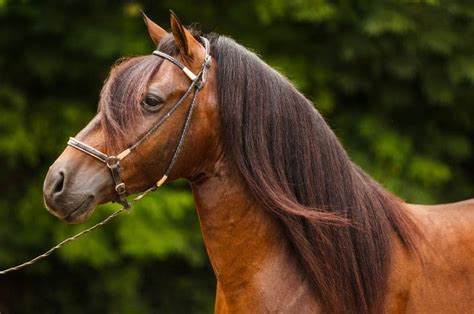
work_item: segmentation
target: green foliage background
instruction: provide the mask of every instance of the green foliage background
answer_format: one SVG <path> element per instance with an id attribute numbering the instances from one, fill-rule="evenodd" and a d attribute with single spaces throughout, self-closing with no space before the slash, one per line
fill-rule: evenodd
<path id="1" fill-rule="evenodd" d="M 0 269 L 24 261 L 84 227 L 64 225 L 47 213 L 42 204 L 42 182 L 48 167 L 64 148 L 67 138 L 80 130 L 95 113 L 100 89 L 112 63 L 119 57 L 151 53 L 152 47 L 139 13 L 140 8 L 146 10 L 153 19 L 165 27 L 169 25 L 168 8 L 174 9 L 185 23 L 198 22 L 200 29 L 229 35 L 260 54 L 267 62 L 285 74 L 312 100 L 338 134 L 354 160 L 389 189 L 411 202 L 436 203 L 473 197 L 474 92 L 474 1 L 362 1 L 296 0 L 188 1 L 62 1 L 0 0 Z M 123 216 L 101 230 L 63 249 L 47 260 L 20 272 L 0 277 L 0 313 L 208 313 L 212 311 L 215 284 L 202 241 L 190 191 L 185 182 L 178 182 L 161 190 L 137 205 L 132 214 Z M 106 205 L 98 209 L 87 226 L 109 214 L 114 206 Z"/>

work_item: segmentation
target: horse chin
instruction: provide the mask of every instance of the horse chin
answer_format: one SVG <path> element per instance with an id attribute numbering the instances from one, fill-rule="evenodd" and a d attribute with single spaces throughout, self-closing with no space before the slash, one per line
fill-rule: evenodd
<path id="1" fill-rule="evenodd" d="M 88 196 L 75 208 L 70 212 L 65 214 L 63 211 L 59 211 L 55 209 L 49 205 L 47 199 L 45 199 L 45 204 L 47 209 L 51 214 L 60 219 L 60 220 L 69 224 L 78 224 L 83 222 L 87 220 L 91 216 L 94 211 L 95 207 L 97 206 L 96 201 L 94 196 Z"/>
<path id="2" fill-rule="evenodd" d="M 77 212 L 79 211 L 75 211 L 63 218 L 61 220 L 69 224 L 79 224 L 84 222 L 91 216 L 94 211 L 95 207 L 95 205 L 83 211 Z"/>

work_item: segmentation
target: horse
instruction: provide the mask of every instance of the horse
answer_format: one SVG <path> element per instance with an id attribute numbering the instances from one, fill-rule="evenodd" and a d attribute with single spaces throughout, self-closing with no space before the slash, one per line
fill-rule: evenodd
<path id="1" fill-rule="evenodd" d="M 50 168 L 43 183 L 44 202 L 51 213 L 67 223 L 80 223 L 87 219 L 98 204 L 117 201 L 128 207 L 126 196 L 148 190 L 179 178 L 185 178 L 190 182 L 204 242 L 217 280 L 215 306 L 215 313 L 474 313 L 474 199 L 448 204 L 432 206 L 408 204 L 389 192 L 353 163 L 335 135 L 318 111 L 285 77 L 270 67 L 256 55 L 226 36 L 214 34 L 202 35 L 181 23 L 172 12 L 170 33 L 143 14 L 148 32 L 157 49 L 150 55 L 124 59 L 114 65 L 102 89 L 96 116 L 77 134 Z"/>

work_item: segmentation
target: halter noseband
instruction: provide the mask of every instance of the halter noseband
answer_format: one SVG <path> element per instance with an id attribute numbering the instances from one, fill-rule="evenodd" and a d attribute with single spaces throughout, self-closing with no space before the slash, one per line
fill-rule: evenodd
<path id="1" fill-rule="evenodd" d="M 185 135 L 189 126 L 192 114 L 193 113 L 198 93 L 202 88 L 205 82 L 206 73 L 211 61 L 209 40 L 201 36 L 201 40 L 204 45 L 206 51 L 206 55 L 200 69 L 199 73 L 195 74 L 175 58 L 158 50 L 153 51 L 153 55 L 160 57 L 169 61 L 181 69 L 186 76 L 191 80 L 191 83 L 186 91 L 173 107 L 150 129 L 136 142 L 133 145 L 114 156 L 110 156 L 98 150 L 91 146 L 72 137 L 71 136 L 67 144 L 72 147 L 95 158 L 103 163 L 105 163 L 110 170 L 118 197 L 118 203 L 122 204 L 127 210 L 130 210 L 130 205 L 126 198 L 128 195 L 125 184 L 120 175 L 121 168 L 119 162 L 127 156 L 140 145 L 164 123 L 176 110 L 193 91 L 192 100 L 178 142 L 171 160 L 163 176 L 151 187 L 144 192 L 145 193 L 155 189 L 163 184 L 168 177 L 170 172 L 174 165 L 181 150 Z"/>

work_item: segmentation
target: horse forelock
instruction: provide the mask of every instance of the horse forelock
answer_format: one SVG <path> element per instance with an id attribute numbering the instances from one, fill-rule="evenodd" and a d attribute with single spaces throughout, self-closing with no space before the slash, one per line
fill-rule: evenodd
<path id="1" fill-rule="evenodd" d="M 128 132 L 139 121 L 142 116 L 142 112 L 140 108 L 140 104 L 146 92 L 149 81 L 161 62 L 152 56 L 144 56 L 126 59 L 122 59 L 114 65 L 102 89 L 99 102 L 99 110 L 101 114 L 101 123 L 105 138 L 106 150 L 108 154 L 116 154 L 126 145 Z"/>
<path id="2" fill-rule="evenodd" d="M 102 89 L 98 108 L 101 113 L 101 122 L 105 137 L 107 152 L 111 154 L 117 153 L 125 147 L 127 143 L 127 136 L 136 124 L 139 123 L 142 116 L 141 104 L 151 80 L 163 61 L 164 59 L 151 55 L 119 59 L 112 68 L 109 75 Z M 160 43 L 157 49 L 171 55 L 176 55 L 177 49 L 172 36 L 167 36 Z"/>

